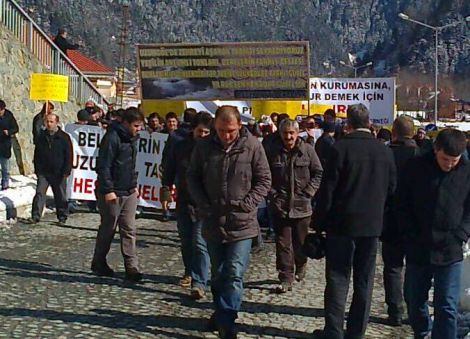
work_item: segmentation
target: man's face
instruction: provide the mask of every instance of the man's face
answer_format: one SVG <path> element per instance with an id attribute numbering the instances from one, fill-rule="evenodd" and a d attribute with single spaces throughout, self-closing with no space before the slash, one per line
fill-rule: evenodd
<path id="1" fill-rule="evenodd" d="M 173 131 L 177 129 L 178 123 L 177 119 L 175 118 L 168 118 L 166 122 L 166 126 L 169 131 Z"/>
<path id="2" fill-rule="evenodd" d="M 203 125 L 199 125 L 194 129 L 193 134 L 193 135 L 196 140 L 201 139 L 207 137 L 210 133 L 210 129 Z"/>
<path id="3" fill-rule="evenodd" d="M 218 136 L 220 140 L 225 148 L 232 144 L 239 136 L 239 132 L 242 126 L 234 117 L 228 119 L 224 119 L 220 118 L 215 120 L 215 129 Z"/>
<path id="4" fill-rule="evenodd" d="M 417 132 L 417 139 L 420 140 L 424 140 L 426 135 L 427 134 L 423 131 L 421 130 Z"/>
<path id="5" fill-rule="evenodd" d="M 330 122 L 334 123 L 335 122 L 335 118 L 332 116 L 328 114 L 326 115 L 324 115 L 324 121 L 326 122 Z"/>
<path id="6" fill-rule="evenodd" d="M 436 159 L 439 166 L 441 170 L 445 172 L 449 172 L 456 167 L 459 162 L 461 158 L 461 155 L 454 157 L 456 156 L 451 156 L 446 154 L 443 150 L 435 150 Z"/>
<path id="7" fill-rule="evenodd" d="M 4 109 L 0 109 L 0 115 L 3 116 L 4 112 L 5 114 L 6 108 L 2 108 Z"/>
<path id="8" fill-rule="evenodd" d="M 295 146 L 298 138 L 299 132 L 299 131 L 292 127 L 286 127 L 285 129 L 284 127 L 280 133 L 284 145 L 287 150 L 292 150 Z"/>
<path id="9" fill-rule="evenodd" d="M 315 127 L 315 120 L 312 118 L 308 118 L 307 120 L 306 118 L 305 124 L 305 128 L 308 129 L 314 129 Z"/>
<path id="10" fill-rule="evenodd" d="M 53 131 L 57 129 L 58 124 L 57 117 L 54 115 L 47 115 L 45 119 L 45 125 L 47 130 L 49 131 Z"/>
<path id="11" fill-rule="evenodd" d="M 144 121 L 135 121 L 131 123 L 124 121 L 122 124 L 127 130 L 130 136 L 133 137 L 137 136 L 138 133 L 142 130 L 144 125 L 143 122 Z"/>
<path id="12" fill-rule="evenodd" d="M 150 128 L 155 130 L 156 129 L 160 128 L 161 126 L 158 118 L 153 118 L 148 121 L 148 124 Z"/>

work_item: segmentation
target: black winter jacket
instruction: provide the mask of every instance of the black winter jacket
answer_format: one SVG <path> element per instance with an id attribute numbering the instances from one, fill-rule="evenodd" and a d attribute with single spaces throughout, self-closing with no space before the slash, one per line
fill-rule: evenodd
<path id="1" fill-rule="evenodd" d="M 136 144 L 137 138 L 132 138 L 124 127 L 119 123 L 113 122 L 108 128 L 106 133 L 101 143 L 97 160 L 96 170 L 98 177 L 98 190 L 100 194 L 114 193 L 119 196 L 127 196 L 133 193 L 137 186 L 137 174 L 135 170 L 136 158 L 137 151 Z"/>
<path id="2" fill-rule="evenodd" d="M 35 146 L 34 157 L 34 165 L 36 175 L 41 175 L 53 177 L 61 177 L 70 175 L 72 167 L 72 145 L 68 134 L 59 129 L 59 130 L 51 136 L 48 131 L 42 130 L 39 135 Z"/>
<path id="3" fill-rule="evenodd" d="M 410 159 L 417 157 L 420 153 L 420 149 L 414 140 L 409 138 L 410 139 L 400 139 L 391 143 L 389 147 L 392 151 L 397 169 L 397 191 L 400 184 L 400 179 L 405 167 Z M 397 192 L 387 201 L 384 217 L 384 227 L 381 239 L 384 242 L 399 244 L 403 241 L 403 236 L 400 232 L 396 215 L 396 208 L 398 197 Z"/>
<path id="4" fill-rule="evenodd" d="M 451 172 L 444 172 L 439 168 L 434 153 L 427 153 L 409 161 L 403 172 L 401 179 L 398 193 L 397 214 L 400 228 L 406 239 L 406 248 L 407 262 L 421 265 L 432 264 L 445 266 L 463 259 L 462 243 L 468 240 L 470 233 L 470 162 L 462 158 L 457 166 Z"/>
<path id="5" fill-rule="evenodd" d="M 61 51 L 65 54 L 67 54 L 67 50 L 75 50 L 79 48 L 79 45 L 75 44 L 71 44 L 67 39 L 59 35 L 54 38 L 54 42 Z"/>
<path id="6" fill-rule="evenodd" d="M 9 159 L 11 156 L 11 147 L 12 143 L 11 139 L 14 134 L 18 133 L 19 128 L 16 120 L 12 113 L 6 109 L 4 115 L 0 119 L 0 157 Z M 8 135 L 4 134 L 4 130 L 8 130 Z"/>
<path id="7" fill-rule="evenodd" d="M 381 235 L 383 226 L 383 218 L 385 203 L 388 197 L 394 193 L 396 182 L 396 169 L 392 153 L 389 148 L 376 139 L 371 133 L 361 130 L 357 130 L 344 136 L 334 144 L 324 172 L 319 194 L 314 223 L 318 230 L 326 230 L 328 234 L 353 237 L 377 237 Z"/>

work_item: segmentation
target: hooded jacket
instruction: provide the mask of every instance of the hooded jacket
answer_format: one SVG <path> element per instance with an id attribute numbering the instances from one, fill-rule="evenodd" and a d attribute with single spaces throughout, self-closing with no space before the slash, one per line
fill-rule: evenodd
<path id="1" fill-rule="evenodd" d="M 197 142 L 192 154 L 187 176 L 189 193 L 200 211 L 203 223 L 203 235 L 212 241 L 224 243 L 253 238 L 259 234 L 259 227 L 257 219 L 257 208 L 270 189 L 271 185 L 271 175 L 265 153 L 261 144 L 256 137 L 252 136 L 246 129 L 242 127 L 239 137 L 228 150 L 224 149 L 218 137 L 214 135 Z"/>
<path id="2" fill-rule="evenodd" d="M 108 128 L 106 133 L 101 143 L 97 160 L 96 170 L 98 177 L 98 191 L 102 194 L 107 194 L 113 192 L 119 196 L 127 196 L 133 193 L 137 186 L 137 174 L 135 168 L 137 151 L 136 144 L 137 137 L 133 138 L 125 128 L 119 122 L 113 122 Z"/>

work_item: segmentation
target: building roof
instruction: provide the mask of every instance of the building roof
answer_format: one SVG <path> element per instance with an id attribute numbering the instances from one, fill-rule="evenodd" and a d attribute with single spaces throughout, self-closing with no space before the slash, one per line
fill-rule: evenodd
<path id="1" fill-rule="evenodd" d="M 75 64 L 82 73 L 87 74 L 99 74 L 114 75 L 114 71 L 109 67 L 102 64 L 86 56 L 80 52 L 76 50 L 67 50 L 67 55 L 70 60 Z"/>

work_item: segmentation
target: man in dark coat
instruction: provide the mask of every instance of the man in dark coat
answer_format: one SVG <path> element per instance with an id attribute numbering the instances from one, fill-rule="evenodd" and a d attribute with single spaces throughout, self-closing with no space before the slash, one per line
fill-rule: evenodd
<path id="1" fill-rule="evenodd" d="M 75 50 L 77 49 L 81 46 L 77 44 L 71 44 L 67 39 L 67 32 L 64 28 L 60 28 L 57 35 L 53 41 L 62 52 L 67 55 L 67 51 L 70 50 Z"/>
<path id="2" fill-rule="evenodd" d="M 315 144 L 315 150 L 319 158 L 323 168 L 326 168 L 326 163 L 330 153 L 335 141 L 334 134 L 335 136 L 336 126 L 334 122 L 324 122 L 322 125 L 323 130 L 322 134 Z"/>
<path id="3" fill-rule="evenodd" d="M 136 108 L 132 107 L 123 112 L 122 122 L 114 121 L 109 127 L 100 145 L 96 168 L 97 176 L 97 189 L 98 205 L 101 221 L 97 236 L 91 270 L 99 276 L 113 276 L 114 272 L 107 264 L 107 257 L 117 226 L 119 226 L 121 245 L 121 251 L 124 258 L 124 264 L 126 272 L 126 279 L 133 282 L 137 282 L 143 279 L 142 273 L 139 271 L 136 247 L 136 232 L 135 217 L 138 201 L 136 162 L 137 151 L 136 144 L 139 131 L 143 129 L 145 117 Z"/>
<path id="4" fill-rule="evenodd" d="M 33 121 L 32 131 L 33 139 L 33 143 L 36 144 L 39 136 L 41 132 L 42 131 L 46 129 L 45 124 L 45 119 L 46 115 L 53 113 L 54 108 L 54 104 L 53 103 L 48 101 L 47 103 L 43 104 L 43 106 L 40 112 L 34 116 Z"/>
<path id="5" fill-rule="evenodd" d="M 463 256 L 462 245 L 467 242 L 470 234 L 470 163 L 462 156 L 466 147 L 466 138 L 462 132 L 452 129 L 445 129 L 438 134 L 434 144 L 434 152 L 428 152 L 410 161 L 406 166 L 401 177 L 398 194 L 397 213 L 400 230 L 405 238 L 406 250 L 405 297 L 407 305 L 409 320 L 414 332 L 415 338 L 427 338 L 431 331 L 431 338 L 457 338 L 457 319 Z M 431 320 L 428 309 L 429 290 L 434 287 L 434 319 Z"/>
<path id="6" fill-rule="evenodd" d="M 215 114 L 215 134 L 198 142 L 193 151 L 187 175 L 189 192 L 199 211 L 203 224 L 203 234 L 207 240 L 211 266 L 211 284 L 215 311 L 208 325 L 211 330 L 218 329 L 220 338 L 236 338 L 235 320 L 240 309 L 243 295 L 243 277 L 248 265 L 252 241 L 259 233 L 259 225 L 257 219 L 257 208 L 271 187 L 271 176 L 265 153 L 260 142 L 241 126 L 241 115 L 235 106 L 220 106 Z"/>
<path id="7" fill-rule="evenodd" d="M 317 231 L 326 231 L 326 270 L 325 309 L 325 330 L 315 330 L 314 335 L 318 338 L 339 339 L 345 337 L 343 328 L 345 312 L 345 306 L 350 282 L 351 270 L 353 271 L 353 296 L 348 318 L 346 337 L 353 338 L 363 338 L 368 323 L 373 287 L 378 239 L 382 232 L 385 201 L 394 192 L 396 180 L 396 169 L 391 151 L 371 134 L 369 128 L 369 110 L 362 104 L 348 106 L 347 119 L 350 132 L 336 142 L 329 157 L 320 188 L 315 223 Z"/>
<path id="8" fill-rule="evenodd" d="M 51 185 L 54 197 L 57 217 L 60 223 L 65 223 L 68 217 L 66 194 L 66 181 L 72 170 L 72 145 L 69 136 L 58 127 L 59 117 L 52 113 L 45 117 L 46 130 L 41 131 L 35 146 L 34 157 L 34 166 L 37 179 L 36 195 L 34 196 L 32 208 L 32 220 L 36 223 L 40 221 L 45 204 L 47 188 Z"/>
<path id="9" fill-rule="evenodd" d="M 313 146 L 299 137 L 299 125 L 295 120 L 286 119 L 281 122 L 279 129 L 281 141 L 272 143 L 272 147 L 266 152 L 272 175 L 272 187 L 270 193 L 270 202 L 273 213 L 274 225 L 276 236 L 276 264 L 279 274 L 280 286 L 276 289 L 277 293 L 285 293 L 291 290 L 294 278 L 298 281 L 305 279 L 307 258 L 302 252 L 302 246 L 308 233 L 312 212 L 312 200 L 321 183 L 322 168 Z"/>
<path id="10" fill-rule="evenodd" d="M 402 319 L 404 311 L 403 306 L 403 284 L 402 277 L 405 255 L 405 249 L 402 237 L 398 230 L 395 209 L 397 196 L 396 194 L 387 201 L 384 218 L 384 227 L 381 239 L 382 241 L 382 256 L 384 264 L 383 274 L 385 294 L 385 298 L 388 308 L 389 324 L 393 326 L 400 326 L 402 323 Z M 405 116 L 401 116 L 394 120 L 392 131 L 392 141 L 389 146 L 392 151 L 397 169 L 397 188 L 400 184 L 400 175 L 409 160 L 419 155 L 419 148 L 412 138 L 414 129 L 413 119 Z"/>
<path id="11" fill-rule="evenodd" d="M 192 151 L 197 141 L 209 135 L 212 125 L 212 117 L 210 113 L 202 112 L 197 114 L 193 120 L 190 133 L 181 138 L 175 139 L 172 147 L 168 150 L 167 157 L 163 167 L 162 176 L 162 187 L 167 190 L 175 184 L 177 189 L 176 210 L 177 227 L 181 243 L 181 249 L 185 273 L 179 284 L 183 287 L 192 287 L 191 294 L 193 298 L 198 299 L 204 297 L 208 282 L 209 260 L 206 241 L 202 236 L 202 223 L 197 214 L 196 205 L 189 196 L 186 174 L 189 166 Z"/>
<path id="12" fill-rule="evenodd" d="M 18 125 L 15 118 L 11 112 L 7 109 L 4 101 L 0 99 L 0 164 L 2 177 L 1 182 L 1 189 L 5 190 L 9 188 L 9 180 L 10 176 L 9 171 L 9 160 L 11 157 L 12 142 L 12 138 L 18 131 Z"/>

